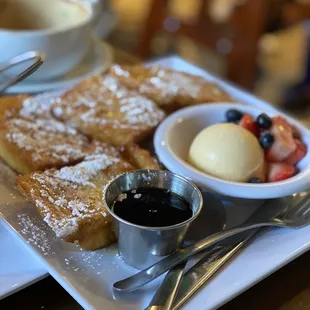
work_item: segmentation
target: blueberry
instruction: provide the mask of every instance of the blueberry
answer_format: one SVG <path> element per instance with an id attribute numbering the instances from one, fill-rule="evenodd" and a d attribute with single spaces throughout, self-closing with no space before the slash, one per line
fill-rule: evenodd
<path id="1" fill-rule="evenodd" d="M 261 179 L 256 177 L 254 177 L 250 179 L 248 183 L 258 184 L 263 183 Z"/>
<path id="2" fill-rule="evenodd" d="M 231 109 L 226 112 L 226 120 L 229 122 L 235 123 L 241 120 L 241 119 L 243 115 L 243 113 L 238 110 L 234 109 Z"/>
<path id="3" fill-rule="evenodd" d="M 263 113 L 258 116 L 256 121 L 260 128 L 267 129 L 271 128 L 272 124 L 272 120 L 271 119 L 267 114 Z"/>
<path id="4" fill-rule="evenodd" d="M 262 148 L 267 149 L 271 147 L 273 145 L 274 141 L 274 137 L 270 132 L 266 131 L 260 134 L 259 141 L 262 147 Z"/>

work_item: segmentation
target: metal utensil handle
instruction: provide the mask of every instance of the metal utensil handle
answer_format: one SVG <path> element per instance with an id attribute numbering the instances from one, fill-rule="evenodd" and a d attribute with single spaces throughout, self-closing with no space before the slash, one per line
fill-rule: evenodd
<path id="1" fill-rule="evenodd" d="M 246 245 L 248 241 L 254 237 L 259 229 L 255 229 L 242 241 L 238 243 L 235 247 L 227 249 L 226 254 L 220 258 L 216 259 L 212 264 L 205 267 L 201 262 L 203 259 L 198 262 L 189 270 L 185 274 L 182 279 L 179 287 L 181 288 L 179 291 L 182 295 L 178 294 L 172 308 L 173 310 L 177 310 L 201 288 L 212 276 L 236 254 Z M 188 287 L 184 290 L 182 290 L 182 285 L 187 283 L 189 278 L 193 275 L 199 274 L 202 273 L 202 276 L 197 280 L 193 286 Z"/>
<path id="2" fill-rule="evenodd" d="M 23 71 L 14 77 L 10 79 L 5 83 L 2 85 L 0 85 L 0 94 L 6 90 L 6 89 L 15 84 L 23 80 L 36 71 L 42 64 L 44 62 L 45 56 L 43 53 L 35 51 L 30 51 L 14 57 L 7 62 L 5 63 L 0 65 L 0 73 L 1 73 L 7 70 L 24 62 L 33 60 L 33 63 Z"/>
<path id="3" fill-rule="evenodd" d="M 178 265 L 169 271 L 150 303 L 145 310 L 170 310 L 177 294 L 178 290 L 184 271 L 185 265 L 186 267 L 186 262 L 185 262 Z"/>
<path id="4" fill-rule="evenodd" d="M 277 226 L 277 223 L 271 222 L 267 223 L 258 223 L 239 227 L 230 229 L 225 231 L 214 234 L 199 241 L 185 248 L 179 250 L 155 264 L 146 269 L 141 271 L 135 275 L 125 279 L 117 282 L 113 284 L 113 289 L 120 291 L 129 291 L 134 290 L 152 281 L 161 275 L 175 266 L 179 264 L 193 255 L 227 238 L 246 231 L 256 228 L 267 226 Z"/>

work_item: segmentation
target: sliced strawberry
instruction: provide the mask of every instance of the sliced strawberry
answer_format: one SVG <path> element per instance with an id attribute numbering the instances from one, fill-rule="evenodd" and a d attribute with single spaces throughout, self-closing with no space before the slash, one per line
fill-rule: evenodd
<path id="1" fill-rule="evenodd" d="M 244 114 L 239 123 L 240 126 L 248 130 L 253 133 L 256 137 L 258 137 L 260 133 L 260 129 L 254 118 L 250 115 L 248 114 Z"/>
<path id="2" fill-rule="evenodd" d="M 280 127 L 280 125 L 283 129 L 283 131 L 288 132 L 293 132 L 293 130 L 292 126 L 288 123 L 286 119 L 281 116 L 276 116 L 272 118 L 272 121 L 273 125 L 276 125 Z"/>
<path id="3" fill-rule="evenodd" d="M 299 140 L 295 139 L 295 142 L 297 146 L 296 150 L 285 159 L 285 163 L 292 164 L 290 165 L 295 165 L 305 156 L 307 152 L 307 148 L 305 144 L 304 144 Z"/>
<path id="4" fill-rule="evenodd" d="M 296 150 L 297 146 L 295 140 L 293 136 L 293 132 L 291 127 L 286 120 L 279 116 L 273 118 L 273 125 L 270 130 L 273 135 L 275 140 L 273 144 L 266 152 L 266 160 L 269 162 L 281 162 L 291 155 Z"/>
<path id="5" fill-rule="evenodd" d="M 292 165 L 285 163 L 270 163 L 268 169 L 268 174 L 267 181 L 270 182 L 277 182 L 285 180 L 290 178 L 295 175 L 295 167 Z"/>
<path id="6" fill-rule="evenodd" d="M 299 140 L 301 139 L 301 135 L 300 133 L 296 127 L 292 125 L 290 125 L 292 129 L 293 136 L 295 139 L 299 139 Z"/>

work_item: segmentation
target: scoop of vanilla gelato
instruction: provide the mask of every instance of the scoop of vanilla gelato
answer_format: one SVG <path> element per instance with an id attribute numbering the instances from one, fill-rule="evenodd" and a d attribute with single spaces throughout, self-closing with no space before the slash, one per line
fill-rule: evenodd
<path id="1" fill-rule="evenodd" d="M 206 128 L 199 133 L 192 142 L 189 152 L 189 163 L 200 171 L 227 181 L 243 182 L 247 182 L 254 177 L 260 178 L 263 182 L 265 179 L 265 167 L 264 152 L 260 145 L 258 140 L 252 133 L 238 125 L 227 123 L 220 123 Z"/>

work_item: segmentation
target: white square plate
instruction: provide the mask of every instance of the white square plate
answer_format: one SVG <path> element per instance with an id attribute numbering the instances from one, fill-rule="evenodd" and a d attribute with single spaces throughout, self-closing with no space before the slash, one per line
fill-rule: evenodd
<path id="1" fill-rule="evenodd" d="M 91 252 L 80 251 L 77 247 L 55 239 L 54 235 L 41 219 L 33 206 L 25 201 L 12 187 L 4 185 L 5 177 L 0 182 L 0 197 L 8 197 L 6 203 L 0 205 L 0 214 L 6 220 L 17 235 L 27 246 L 30 252 L 39 259 L 51 275 L 86 309 L 98 309 L 113 310 L 126 309 L 131 310 L 144 309 L 154 294 L 160 279 L 138 291 L 124 294 L 114 294 L 112 290 L 112 283 L 136 272 L 135 270 L 125 265 L 117 254 L 117 245 L 104 249 Z M 201 289 L 182 309 L 199 309 L 204 310 L 217 308 L 300 255 L 310 248 L 310 226 L 300 230 L 279 229 L 266 231 L 262 234 L 233 260 L 207 285 Z M 217 80 L 228 92 L 241 102 L 254 106 L 260 106 L 265 110 L 276 111 L 269 104 L 253 96 L 223 82 Z M 177 57 L 170 57 L 156 61 L 156 63 L 179 70 L 201 75 L 209 79 L 214 79 L 211 75 Z"/>

